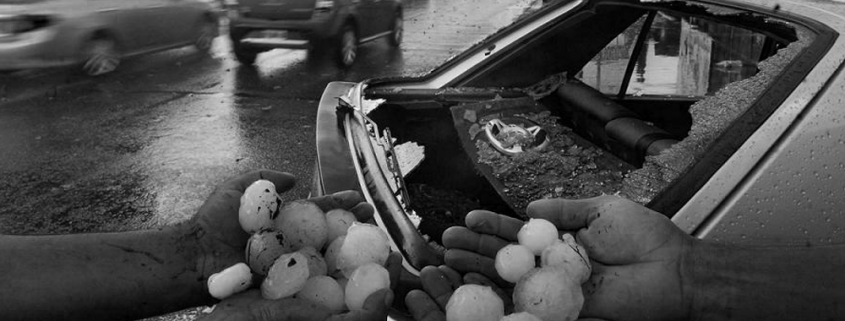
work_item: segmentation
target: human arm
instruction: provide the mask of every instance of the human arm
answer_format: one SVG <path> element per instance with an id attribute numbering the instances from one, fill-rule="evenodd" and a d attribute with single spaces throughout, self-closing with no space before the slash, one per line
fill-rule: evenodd
<path id="1" fill-rule="evenodd" d="M 4 320 L 134 320 L 184 308 L 211 304 L 216 301 L 207 293 L 206 282 L 210 275 L 243 260 L 248 234 L 241 229 L 237 216 L 240 198 L 247 186 L 258 179 L 267 179 L 275 184 L 278 192 L 284 192 L 294 185 L 294 178 L 288 174 L 271 171 L 255 171 L 230 180 L 218 186 L 192 219 L 184 223 L 159 229 L 127 232 L 32 236 L 0 236 L 0 313 Z M 323 209 L 340 208 L 350 209 L 359 219 L 372 216 L 373 210 L 356 192 L 343 192 L 311 200 Z"/>
<path id="2" fill-rule="evenodd" d="M 579 317 L 613 320 L 807 320 L 834 318 L 845 314 L 841 302 L 845 302 L 845 276 L 841 272 L 845 267 L 845 245 L 802 247 L 744 247 L 718 244 L 693 238 L 680 230 L 665 216 L 628 200 L 610 195 L 582 200 L 555 199 L 532 202 L 527 209 L 528 216 L 548 219 L 563 231 L 576 231 L 576 239 L 585 247 L 593 265 L 592 277 L 582 285 L 586 301 Z M 464 271 L 484 271 L 484 267 L 474 263 L 486 261 L 470 259 L 477 255 L 493 253 L 502 241 L 512 241 L 521 223 L 517 220 L 485 211 L 476 211 L 467 216 L 467 229 L 455 228 L 444 235 L 444 242 L 452 253 L 447 252 L 446 263 Z"/>
<path id="3" fill-rule="evenodd" d="M 158 229 L 125 232 L 24 236 L 0 236 L 0 285 L 0 315 L 11 320 L 130 320 L 162 314 L 184 308 L 213 303 L 204 285 L 207 277 L 242 258 L 248 235 L 240 229 L 237 218 L 240 195 L 250 183 L 260 178 L 273 181 L 280 193 L 294 186 L 295 179 L 288 174 L 270 171 L 256 171 L 227 181 L 217 187 L 191 220 L 183 223 Z"/>

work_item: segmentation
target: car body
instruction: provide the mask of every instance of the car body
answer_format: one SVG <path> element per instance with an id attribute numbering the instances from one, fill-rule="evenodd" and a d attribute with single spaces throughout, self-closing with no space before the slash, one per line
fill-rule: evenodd
<path id="1" fill-rule="evenodd" d="M 272 0 L 239 0 L 229 2 L 228 9 L 230 36 L 237 59 L 244 64 L 253 64 L 258 53 L 277 48 L 298 49 L 321 48 L 335 48 L 337 61 L 343 66 L 351 66 L 357 57 L 357 45 L 376 39 L 387 37 L 391 45 L 397 46 L 401 43 L 403 27 L 402 0 L 294 0 L 290 1 Z"/>
<path id="2" fill-rule="evenodd" d="M 427 217 L 444 211 L 455 219 L 449 223 L 459 225 L 463 207 L 436 203 L 446 195 L 461 195 L 479 206 L 522 218 L 528 196 L 577 198 L 616 193 L 665 214 L 683 230 L 696 237 L 727 243 L 751 245 L 812 245 L 845 242 L 845 121 L 842 63 L 845 58 L 844 21 L 837 4 L 805 1 L 693 1 L 566 0 L 548 3 L 422 77 L 329 83 L 321 99 L 317 121 L 317 159 L 313 195 L 348 189 L 360 190 L 377 208 L 377 222 L 388 232 L 410 271 L 442 262 L 442 253 L 428 242 L 441 230 L 424 228 Z M 550 139 L 544 150 L 523 153 L 528 162 L 497 152 L 485 130 L 490 121 L 509 117 L 533 120 L 546 131 L 523 146 L 527 151 Z M 399 148 L 408 144 L 423 146 L 425 157 L 416 168 L 403 173 L 401 164 L 415 161 Z"/>
<path id="3" fill-rule="evenodd" d="M 16 70 L 81 64 L 87 74 L 98 75 L 115 69 L 121 58 L 194 44 L 206 51 L 218 33 L 218 15 L 208 3 L 194 0 L 147 0 L 143 1 L 117 0 L 89 1 L 83 0 L 23 0 L 0 2 L 0 70 Z"/>

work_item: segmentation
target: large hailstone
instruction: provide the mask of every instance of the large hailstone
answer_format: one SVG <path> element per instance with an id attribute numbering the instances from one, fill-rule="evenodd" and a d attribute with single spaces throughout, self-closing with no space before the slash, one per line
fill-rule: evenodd
<path id="1" fill-rule="evenodd" d="M 349 277 L 354 270 L 360 266 L 369 263 L 375 263 L 383 266 L 388 258 L 390 251 L 389 240 L 385 232 L 375 225 L 355 222 L 350 226 L 337 254 L 336 268 L 340 269 L 345 277 Z"/>
<path id="2" fill-rule="evenodd" d="M 295 201 L 287 204 L 280 210 L 278 215 L 275 219 L 275 229 L 282 232 L 287 238 L 293 249 L 297 250 L 304 247 L 310 246 L 316 249 L 322 249 L 327 241 L 328 230 L 325 215 L 321 209 L 315 204 L 309 201 Z"/>
<path id="3" fill-rule="evenodd" d="M 268 271 L 278 257 L 283 254 L 291 252 L 292 250 L 283 233 L 279 231 L 265 230 L 254 234 L 247 240 L 246 255 L 246 262 L 251 270 L 260 275 L 266 275 Z"/>
<path id="4" fill-rule="evenodd" d="M 473 284 L 465 284 L 456 289 L 447 303 L 446 308 L 446 319 L 449 321 L 499 321 L 504 315 L 504 304 L 502 300 L 489 286 L 485 286 Z"/>
<path id="5" fill-rule="evenodd" d="M 295 296 L 295 297 L 324 306 L 332 313 L 337 313 L 343 311 L 345 307 L 344 289 L 336 280 L 331 277 L 323 275 L 313 277 L 309 278 L 304 286 Z"/>
<path id="6" fill-rule="evenodd" d="M 345 301 L 348 308 L 353 311 L 362 309 L 365 301 L 372 294 L 382 289 L 390 288 L 390 279 L 389 272 L 381 265 L 373 263 L 367 263 L 356 268 L 350 276 L 346 284 L 345 291 Z"/>
<path id="7" fill-rule="evenodd" d="M 289 297 L 300 291 L 304 286 L 309 277 L 309 271 L 307 259 L 302 253 L 296 252 L 281 255 L 275 262 L 268 272 L 267 276 L 261 285 L 261 292 L 263 297 L 267 299 L 279 299 Z"/>
<path id="8" fill-rule="evenodd" d="M 536 268 L 530 271 L 517 283 L 513 293 L 515 312 L 527 312 L 545 321 L 569 321 L 576 320 L 584 303 L 584 299 L 580 285 L 570 277 L 565 269 L 558 267 L 551 266 L 547 267 Z"/>
<path id="9" fill-rule="evenodd" d="M 248 233 L 255 233 L 264 230 L 269 229 L 273 227 L 273 220 L 279 212 L 279 208 L 282 202 L 273 183 L 267 180 L 257 180 L 247 187 L 240 199 L 238 216 L 241 227 Z"/>
<path id="10" fill-rule="evenodd" d="M 535 257 L 532 251 L 525 246 L 518 244 L 509 244 L 498 251 L 495 260 L 495 268 L 500 277 L 508 282 L 515 283 L 526 273 L 530 270 L 535 267 Z"/>
<path id="11" fill-rule="evenodd" d="M 591 265 L 585 248 L 576 242 L 573 236 L 569 234 L 564 234 L 561 241 L 556 242 L 544 249 L 541 255 L 541 266 L 557 266 L 562 267 L 568 271 L 570 276 L 575 280 L 577 284 L 581 284 L 587 281 L 591 273 Z"/>
<path id="12" fill-rule="evenodd" d="M 517 236 L 519 244 L 526 246 L 533 252 L 535 256 L 539 256 L 544 249 L 558 240 L 558 231 L 555 225 L 547 220 L 532 218 L 519 229 Z"/>

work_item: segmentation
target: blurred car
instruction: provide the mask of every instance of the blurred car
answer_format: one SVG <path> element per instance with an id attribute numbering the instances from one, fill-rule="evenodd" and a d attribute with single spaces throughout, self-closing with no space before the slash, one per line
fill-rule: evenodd
<path id="1" fill-rule="evenodd" d="M 437 241 L 445 227 L 461 224 L 467 209 L 484 208 L 523 218 L 525 205 L 533 199 L 558 197 L 579 198 L 610 194 L 621 195 L 665 214 L 683 230 L 697 237 L 731 243 L 761 245 L 807 245 L 845 242 L 845 124 L 843 62 L 845 58 L 845 21 L 837 3 L 815 1 L 770 3 L 762 0 L 684 1 L 566 0 L 548 2 L 422 77 L 370 80 L 359 83 L 331 82 L 320 100 L 316 131 L 317 159 L 312 194 L 317 195 L 349 189 L 360 190 L 377 209 L 377 220 L 405 258 L 409 272 L 443 262 Z"/>
<path id="2" fill-rule="evenodd" d="M 227 6 L 229 10 L 229 28 L 235 56 L 241 63 L 252 64 L 260 52 L 278 48 L 297 49 L 332 49 L 337 62 L 344 67 L 352 66 L 357 58 L 359 45 L 380 38 L 387 38 L 391 46 L 399 46 L 402 40 L 403 30 L 402 0 L 294 0 L 290 1 L 274 0 L 230 0 Z"/>
<path id="3" fill-rule="evenodd" d="M 203 51 L 209 49 L 213 40 L 218 34 L 218 16 L 207 2 L 191 0 L 109 0 L 97 1 L 75 0 L 14 0 L 0 2 L 0 70 L 14 70 L 72 65 L 78 64 L 87 75 L 100 75 L 114 70 L 125 57 L 192 45 Z"/>

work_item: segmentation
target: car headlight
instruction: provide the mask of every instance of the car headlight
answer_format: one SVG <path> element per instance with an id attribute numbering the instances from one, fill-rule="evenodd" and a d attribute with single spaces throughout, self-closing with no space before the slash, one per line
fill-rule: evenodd
<path id="1" fill-rule="evenodd" d="M 54 23 L 54 18 L 47 15 L 26 15 L 4 16 L 0 15 L 0 35 L 13 35 L 37 30 L 48 26 Z"/>

